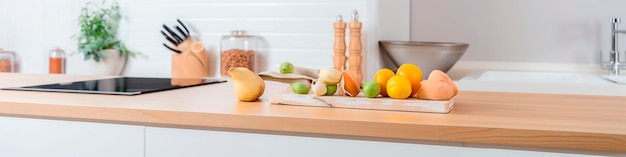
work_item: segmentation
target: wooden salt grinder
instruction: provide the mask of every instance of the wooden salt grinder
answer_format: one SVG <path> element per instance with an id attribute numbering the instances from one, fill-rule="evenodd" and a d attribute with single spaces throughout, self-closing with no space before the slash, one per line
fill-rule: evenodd
<path id="1" fill-rule="evenodd" d="M 333 61 L 335 70 L 342 71 L 345 69 L 346 56 L 345 53 L 346 48 L 345 39 L 345 34 L 346 24 L 343 20 L 342 16 L 338 14 L 336 21 L 333 26 L 334 26 L 335 31 L 334 52 Z"/>
<path id="2" fill-rule="evenodd" d="M 362 23 L 358 21 L 358 13 L 355 9 L 352 16 L 353 17 L 353 21 L 352 22 L 348 24 L 350 31 L 349 55 L 348 58 L 349 67 L 348 71 L 354 76 L 356 81 L 359 83 L 363 82 L 362 81 L 362 77 L 361 66 L 362 59 L 361 52 L 362 48 L 361 41 L 361 33 Z"/>

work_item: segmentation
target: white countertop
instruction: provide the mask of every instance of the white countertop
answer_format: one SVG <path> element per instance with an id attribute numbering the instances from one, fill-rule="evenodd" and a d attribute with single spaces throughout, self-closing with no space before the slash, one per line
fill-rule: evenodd
<path id="1" fill-rule="evenodd" d="M 427 140 L 432 141 L 474 143 L 554 148 L 613 151 L 626 152 L 626 116 L 624 112 L 624 104 L 626 97 L 606 96 L 486 92 L 461 91 L 454 99 L 454 109 L 446 114 L 347 109 L 322 107 L 308 107 L 270 104 L 269 99 L 271 95 L 283 92 L 290 84 L 267 81 L 265 93 L 257 102 L 239 102 L 234 94 L 232 81 L 224 83 L 157 92 L 133 96 L 127 96 L 0 90 L 0 115 L 4 116 L 120 124 L 126 124 L 174 128 L 189 128 L 203 130 L 211 130 L 220 129 L 258 133 L 271 133 L 335 138 L 342 137 L 349 138 L 356 137 L 369 140 L 404 141 Z M 0 76 L 0 87 L 9 87 L 105 78 L 102 76 L 56 75 L 30 74 L 2 74 Z M 469 89 L 470 85 L 477 85 L 484 88 L 491 87 L 507 87 L 493 83 L 459 82 L 462 90 Z M 537 86 L 521 86 L 527 88 Z"/>

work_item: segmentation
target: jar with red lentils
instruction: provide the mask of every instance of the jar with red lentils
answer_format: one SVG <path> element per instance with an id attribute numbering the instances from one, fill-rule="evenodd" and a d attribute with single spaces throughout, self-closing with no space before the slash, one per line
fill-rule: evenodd
<path id="1" fill-rule="evenodd" d="M 5 51 L 2 49 L 0 49 L 0 72 L 14 72 L 15 61 L 15 57 L 13 53 L 9 51 Z"/>
<path id="2" fill-rule="evenodd" d="M 220 52 L 220 70 L 221 76 L 229 77 L 228 70 L 232 67 L 244 67 L 249 69 L 255 73 L 256 65 L 255 60 L 256 56 L 257 46 L 257 41 L 256 37 L 246 34 L 245 31 L 240 30 L 236 30 L 231 32 L 231 34 L 223 36 L 221 40 Z"/>

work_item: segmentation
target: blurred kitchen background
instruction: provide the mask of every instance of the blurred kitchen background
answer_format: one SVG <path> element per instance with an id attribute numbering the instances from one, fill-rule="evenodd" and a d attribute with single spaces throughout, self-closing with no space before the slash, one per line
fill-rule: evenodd
<path id="1" fill-rule="evenodd" d="M 124 16 L 119 35 L 130 50 L 142 52 L 148 58 L 131 58 L 124 75 L 170 77 L 170 61 L 172 53 L 160 44 L 165 42 L 160 32 L 162 24 L 173 25 L 177 17 L 190 26 L 192 35 L 207 47 L 212 65 L 211 77 L 218 75 L 220 38 L 233 30 L 244 30 L 260 39 L 259 54 L 260 70 L 274 70 L 282 61 L 290 61 L 297 66 L 316 67 L 332 67 L 334 32 L 332 25 L 337 15 L 343 15 L 345 21 L 350 21 L 352 10 L 358 10 L 363 27 L 363 68 L 368 79 L 380 68 L 378 40 L 444 41 L 469 43 L 471 47 L 452 70 L 463 74 L 462 70 L 505 67 L 523 69 L 551 69 L 582 71 L 599 70 L 600 52 L 604 53 L 603 59 L 607 60 L 610 47 L 610 26 L 609 19 L 614 17 L 626 19 L 626 1 L 621 0 L 409 0 L 118 0 Z M 72 36 L 78 32 L 77 19 L 84 0 L 0 0 L 0 48 L 17 53 L 21 73 L 47 73 L 48 52 L 55 47 L 60 47 L 70 54 L 76 51 L 76 43 Z M 67 57 L 67 74 L 91 74 L 88 64 L 79 54 Z"/>

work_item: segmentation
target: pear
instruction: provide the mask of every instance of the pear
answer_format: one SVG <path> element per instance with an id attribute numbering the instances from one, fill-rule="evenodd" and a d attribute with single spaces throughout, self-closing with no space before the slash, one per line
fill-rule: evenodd
<path id="1" fill-rule="evenodd" d="M 264 92 L 265 87 L 265 83 L 263 79 L 255 73 L 250 70 L 246 68 L 240 67 L 231 67 L 228 71 L 228 73 L 232 78 L 234 86 L 234 90 L 237 97 L 240 101 L 248 102 L 257 100 Z"/>

